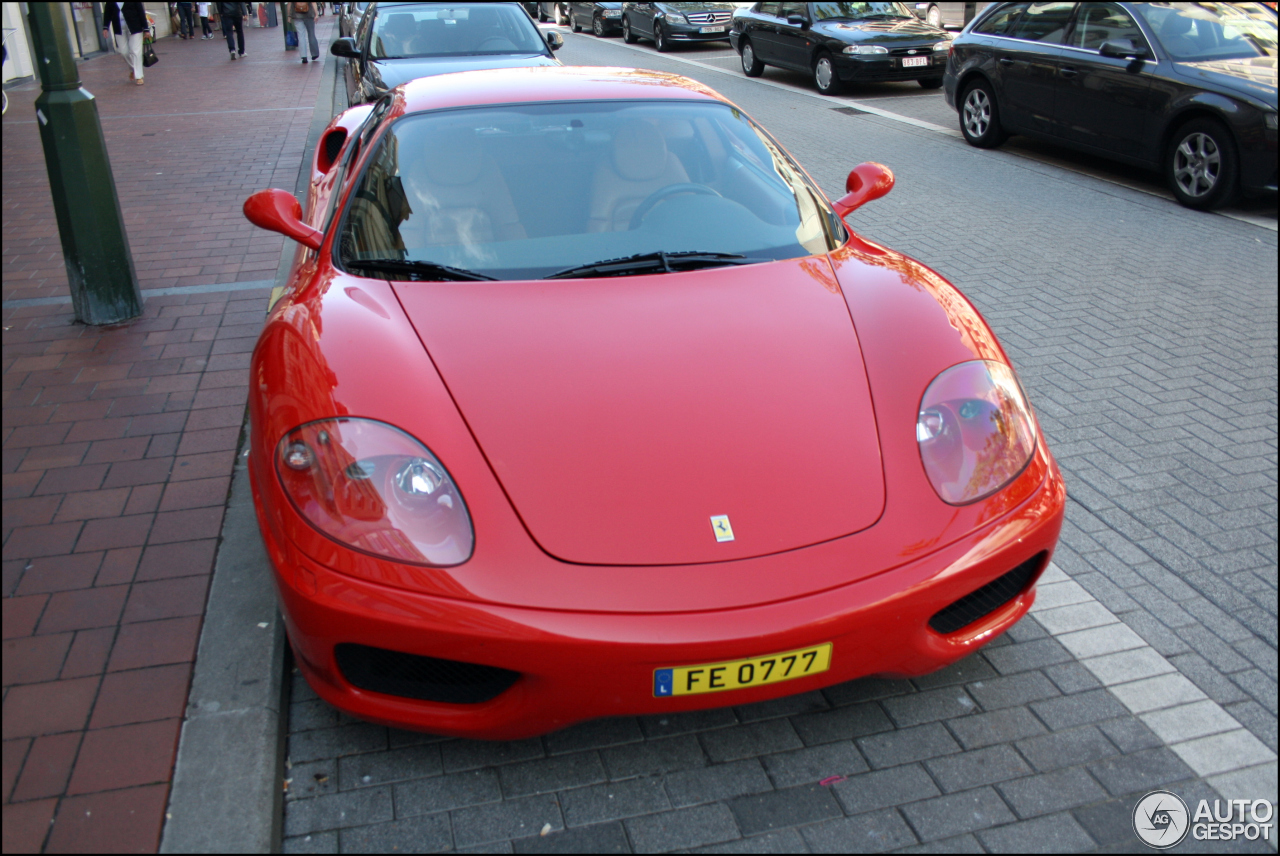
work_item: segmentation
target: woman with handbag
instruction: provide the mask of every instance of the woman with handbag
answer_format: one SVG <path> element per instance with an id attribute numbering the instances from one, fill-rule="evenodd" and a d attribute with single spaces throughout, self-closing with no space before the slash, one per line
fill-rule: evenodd
<path id="1" fill-rule="evenodd" d="M 143 47 L 143 39 L 148 30 L 144 4 L 140 2 L 106 2 L 103 9 L 104 35 L 110 41 L 114 35 L 114 45 L 117 52 L 130 67 L 130 76 L 139 86 L 144 84 Z"/>
<path id="2" fill-rule="evenodd" d="M 303 65 L 308 63 L 307 47 L 310 49 L 310 60 L 314 62 L 319 59 L 319 45 L 315 33 L 316 4 L 311 2 L 295 2 L 291 4 L 294 18 L 303 24 L 307 32 L 308 44 L 303 46 L 299 35 L 299 48 L 303 55 L 301 61 Z"/>

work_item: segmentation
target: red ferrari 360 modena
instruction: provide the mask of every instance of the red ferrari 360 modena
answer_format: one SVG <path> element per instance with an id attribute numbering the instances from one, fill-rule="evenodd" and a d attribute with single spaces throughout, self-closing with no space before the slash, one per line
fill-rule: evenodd
<path id="1" fill-rule="evenodd" d="M 842 216 L 891 189 L 894 176 L 878 163 L 857 166 L 834 205 L 770 134 L 716 92 L 685 77 L 637 69 L 540 68 L 468 72 L 417 80 L 336 118 L 319 140 L 305 209 L 285 190 L 260 191 L 244 204 L 248 219 L 300 243 L 288 291 L 271 311 L 252 360 L 250 475 L 297 665 L 322 698 L 362 719 L 449 735 L 506 739 L 537 735 L 587 718 L 672 712 L 753 702 L 873 675 L 920 676 L 965 656 L 1004 631 L 1028 611 L 1062 525 L 1065 487 L 1009 361 L 977 310 L 951 285 L 923 265 L 849 231 Z M 568 161 L 580 169 L 551 172 L 544 165 Z"/>

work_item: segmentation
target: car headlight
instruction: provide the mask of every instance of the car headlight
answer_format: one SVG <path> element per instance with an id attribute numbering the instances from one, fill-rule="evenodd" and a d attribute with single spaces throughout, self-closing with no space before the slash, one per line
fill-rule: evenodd
<path id="1" fill-rule="evenodd" d="M 916 431 L 922 462 L 932 486 L 944 502 L 955 505 L 969 504 L 994 494 L 1014 480 L 1026 466 L 1035 450 L 1036 438 L 1033 416 L 1011 367 L 988 359 L 958 364 L 940 373 L 930 384 L 921 400 Z"/>
<path id="2" fill-rule="evenodd" d="M 300 514 L 321 533 L 354 549 L 410 564 L 450 567 L 469 560 L 475 543 L 472 524 L 462 496 L 443 465 L 424 445 L 407 433 L 380 421 L 355 418 L 318 419 L 288 432 L 278 445 L 276 467 L 283 490 Z"/>
<path id="3" fill-rule="evenodd" d="M 886 47 L 877 45 L 849 45 L 842 49 L 843 54 L 860 55 L 880 55 L 887 54 L 888 50 Z"/>
<path id="4" fill-rule="evenodd" d="M 950 39 L 937 42 L 933 47 L 933 51 L 938 52 L 945 52 L 950 50 L 952 43 Z"/>
<path id="5" fill-rule="evenodd" d="M 605 10 L 602 17 L 611 18 L 621 17 L 621 10 Z"/>
<path id="6" fill-rule="evenodd" d="M 688 22 L 686 18 L 683 14 L 672 12 L 668 12 L 663 16 L 669 21 L 676 24 L 687 24 Z"/>

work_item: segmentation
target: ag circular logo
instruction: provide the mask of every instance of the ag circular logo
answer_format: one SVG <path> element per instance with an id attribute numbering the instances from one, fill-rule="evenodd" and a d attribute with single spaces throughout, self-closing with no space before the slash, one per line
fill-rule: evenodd
<path id="1" fill-rule="evenodd" d="M 1180 797 L 1168 791 L 1158 790 L 1149 793 L 1140 799 L 1134 808 L 1132 822 L 1135 833 L 1148 846 L 1158 849 L 1165 849 L 1177 846 L 1186 836 L 1190 826 L 1190 820 L 1186 804 Z"/>

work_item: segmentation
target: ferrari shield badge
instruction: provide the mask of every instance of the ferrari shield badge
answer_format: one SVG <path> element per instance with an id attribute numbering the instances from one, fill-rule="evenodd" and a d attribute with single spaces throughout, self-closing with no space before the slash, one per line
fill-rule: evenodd
<path id="1" fill-rule="evenodd" d="M 717 542 L 725 542 L 734 540 L 734 534 L 729 519 L 727 515 L 717 515 L 710 518 L 714 534 Z"/>

